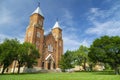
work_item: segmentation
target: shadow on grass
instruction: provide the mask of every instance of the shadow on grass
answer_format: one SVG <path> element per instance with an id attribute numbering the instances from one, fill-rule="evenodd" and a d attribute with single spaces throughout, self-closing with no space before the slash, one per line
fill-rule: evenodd
<path id="1" fill-rule="evenodd" d="M 75 71 L 75 73 L 89 73 L 95 75 L 115 75 L 114 71 L 90 71 L 92 72 L 88 71 Z M 1 75 L 28 75 L 33 74 L 31 75 L 36 74 L 47 74 L 43 72 L 33 72 L 35 73 L 31 72 L 33 73 L 18 73 L 20 74 L 16 73 L 10 73 L 0 74 Z M 62 72 L 65 73 L 67 72 Z"/>
<path id="2" fill-rule="evenodd" d="M 16 73 L 8 73 L 0 74 L 1 75 L 23 75 L 36 74 L 45 74 L 41 72 L 33 72 L 31 73 L 18 73 L 20 74 Z"/>
<path id="3" fill-rule="evenodd" d="M 91 74 L 98 75 L 115 75 L 114 71 L 96 71 L 98 72 L 94 72 Z"/>
<path id="4" fill-rule="evenodd" d="M 94 75 L 115 75 L 114 71 L 76 71 L 77 74 L 78 72 L 81 73 L 90 73 Z"/>

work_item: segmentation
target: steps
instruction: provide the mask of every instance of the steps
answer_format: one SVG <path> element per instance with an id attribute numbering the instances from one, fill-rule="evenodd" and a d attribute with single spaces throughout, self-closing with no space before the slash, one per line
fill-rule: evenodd
<path id="1" fill-rule="evenodd" d="M 59 70 L 40 70 L 41 73 L 47 73 L 58 72 L 62 72 Z"/>

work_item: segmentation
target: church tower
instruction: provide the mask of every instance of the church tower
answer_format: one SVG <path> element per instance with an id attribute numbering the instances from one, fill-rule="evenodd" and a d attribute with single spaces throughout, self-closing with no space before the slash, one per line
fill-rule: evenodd
<path id="1" fill-rule="evenodd" d="M 56 43 L 56 68 L 59 68 L 58 64 L 59 65 L 60 58 L 61 60 L 61 56 L 63 53 L 63 43 L 62 34 L 62 30 L 59 25 L 59 22 L 57 20 L 54 26 L 53 25 L 52 33 L 55 39 Z"/>
<path id="2" fill-rule="evenodd" d="M 29 43 L 35 44 L 36 47 L 39 51 L 40 55 L 42 55 L 43 49 L 43 45 L 44 35 L 44 31 L 43 27 L 44 17 L 42 13 L 39 4 L 35 11 L 31 14 L 30 18 L 30 22 L 27 28 L 26 33 L 25 42 L 31 42 Z M 38 67 L 42 66 L 41 65 L 41 61 L 42 60 L 38 59 Z"/>
<path id="3" fill-rule="evenodd" d="M 35 45 L 37 49 L 38 49 L 40 54 L 40 58 L 38 60 L 38 64 L 39 65 L 35 66 L 41 69 L 51 70 L 52 69 L 58 69 L 59 67 L 59 62 L 61 58 L 61 56 L 63 53 L 63 45 L 62 34 L 62 30 L 59 25 L 58 21 L 56 21 L 56 22 L 52 29 L 49 33 L 49 34 L 44 35 L 44 29 L 43 27 L 44 17 L 42 13 L 39 4 L 38 6 L 35 11 L 34 11 L 30 17 L 30 22 L 27 28 L 26 33 L 25 42 L 29 42 Z"/>

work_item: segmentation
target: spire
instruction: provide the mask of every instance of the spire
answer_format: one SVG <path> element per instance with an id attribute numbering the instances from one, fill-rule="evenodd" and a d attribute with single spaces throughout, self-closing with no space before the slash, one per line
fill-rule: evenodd
<path id="1" fill-rule="evenodd" d="M 58 17 L 57 20 L 54 26 L 53 25 L 53 29 L 56 28 L 60 28 L 58 20 Z"/>
<path id="2" fill-rule="evenodd" d="M 34 12 L 32 14 L 38 13 L 39 14 L 42 16 L 44 16 L 40 8 L 40 2 L 38 2 L 38 6 Z"/>

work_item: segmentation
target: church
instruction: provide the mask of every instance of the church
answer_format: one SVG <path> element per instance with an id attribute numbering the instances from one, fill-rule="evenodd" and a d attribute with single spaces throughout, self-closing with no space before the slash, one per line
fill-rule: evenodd
<path id="1" fill-rule="evenodd" d="M 42 70 L 57 70 L 61 69 L 59 67 L 59 62 L 61 58 L 61 56 L 63 53 L 63 44 L 62 33 L 62 29 L 61 29 L 58 21 L 57 20 L 53 26 L 52 28 L 51 26 L 51 30 L 46 36 L 45 34 L 44 27 L 43 22 L 44 24 L 44 17 L 41 10 L 39 5 L 38 5 L 34 12 L 30 15 L 30 21 L 27 28 L 26 29 L 25 42 L 28 42 L 33 44 L 37 47 L 35 48 L 38 49 L 40 56 L 37 60 L 37 65 L 36 65 L 31 69 L 26 68 L 25 66 L 21 67 L 20 71 L 21 73 L 24 72 L 34 72 Z M 18 68 L 17 63 L 18 63 L 15 59 L 12 64 L 5 70 L 6 73 L 17 72 Z M 1 73 L 2 69 L 2 67 L 0 70 Z"/>
<path id="2" fill-rule="evenodd" d="M 41 10 L 39 4 L 38 6 L 35 10 L 31 15 L 30 17 L 30 21 L 28 26 L 26 30 L 25 41 L 25 42 L 29 42 L 35 45 L 36 47 L 39 51 L 40 57 L 37 61 L 38 61 L 37 66 L 34 66 L 40 69 L 50 70 L 55 69 L 59 69 L 59 63 L 61 56 L 63 53 L 63 44 L 62 33 L 62 29 L 61 29 L 58 21 L 56 21 L 54 25 L 49 33 L 50 34 L 45 35 L 44 27 L 43 22 L 44 24 L 44 16 Z"/>

